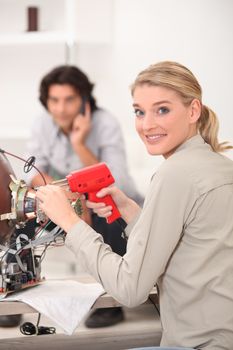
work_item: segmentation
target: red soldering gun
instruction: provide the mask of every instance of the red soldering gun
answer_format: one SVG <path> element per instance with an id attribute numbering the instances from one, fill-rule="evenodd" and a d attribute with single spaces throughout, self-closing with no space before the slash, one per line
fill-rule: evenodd
<path id="1" fill-rule="evenodd" d="M 96 193 L 102 188 L 106 187 L 114 183 L 115 181 L 109 169 L 105 163 L 98 163 L 98 164 L 91 166 L 86 167 L 80 170 L 71 172 L 70 174 L 66 176 L 66 179 L 53 182 L 59 184 L 63 181 L 62 185 L 63 184 L 68 183 L 71 192 L 87 193 L 89 200 L 95 202 L 103 202 L 107 205 L 112 205 L 112 214 L 106 219 L 109 224 L 118 219 L 121 215 L 115 203 L 110 195 L 100 198 L 96 197 Z"/>

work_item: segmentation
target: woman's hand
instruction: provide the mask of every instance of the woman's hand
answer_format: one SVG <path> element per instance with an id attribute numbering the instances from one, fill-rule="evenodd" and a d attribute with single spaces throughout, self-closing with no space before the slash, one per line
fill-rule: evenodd
<path id="1" fill-rule="evenodd" d="M 57 186 L 53 185 L 41 186 L 36 193 L 36 197 L 39 201 L 39 208 L 55 223 L 59 226 L 66 232 L 76 223 L 81 219 L 76 215 L 74 210 L 71 206 L 70 202 L 67 198 L 65 191 L 61 188 Z"/>
<path id="2" fill-rule="evenodd" d="M 107 195 L 110 195 L 112 198 L 121 214 L 121 216 L 124 220 L 127 224 L 128 223 L 137 215 L 140 210 L 140 208 L 133 200 L 128 197 L 120 190 L 116 187 L 115 186 L 111 186 L 111 187 L 104 188 L 99 191 L 96 196 L 100 198 L 102 198 Z M 87 207 L 93 210 L 98 216 L 106 218 L 110 216 L 112 213 L 112 206 L 107 206 L 104 202 L 100 202 L 96 203 L 88 200 L 86 202 Z"/>

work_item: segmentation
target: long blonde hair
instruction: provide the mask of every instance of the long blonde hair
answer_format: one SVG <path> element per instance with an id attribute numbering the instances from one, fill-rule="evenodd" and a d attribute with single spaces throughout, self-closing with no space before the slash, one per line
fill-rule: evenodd
<path id="1" fill-rule="evenodd" d="M 202 89 L 196 78 L 191 71 L 184 66 L 176 62 L 168 61 L 164 61 L 150 66 L 146 69 L 139 73 L 131 87 L 132 95 L 137 86 L 146 84 L 152 86 L 162 86 L 176 91 L 181 97 L 184 104 L 189 105 L 193 99 L 198 99 L 202 105 L 202 111 L 197 123 L 197 130 L 203 138 L 212 148 L 216 152 L 222 152 L 233 148 L 228 142 L 219 143 L 218 138 L 219 123 L 216 114 L 208 107 L 202 104 Z"/>

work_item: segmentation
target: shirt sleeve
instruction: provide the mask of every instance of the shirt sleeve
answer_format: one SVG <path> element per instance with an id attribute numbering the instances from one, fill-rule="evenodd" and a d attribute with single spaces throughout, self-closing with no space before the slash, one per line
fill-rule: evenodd
<path id="1" fill-rule="evenodd" d="M 110 247 L 103 243 L 102 237 L 83 222 L 81 222 L 74 226 L 67 235 L 66 244 L 75 254 L 80 262 L 84 262 L 87 269 L 104 287 L 106 291 L 124 305 L 131 307 L 138 305 L 146 300 L 153 286 L 164 273 L 169 260 L 182 236 L 183 226 L 192 209 L 194 202 L 194 196 L 192 187 L 188 180 L 184 181 L 185 177 L 173 176 L 168 176 L 168 179 L 158 176 L 154 176 L 140 216 L 131 231 L 129 237 L 126 254 L 122 257 L 112 252 Z"/>

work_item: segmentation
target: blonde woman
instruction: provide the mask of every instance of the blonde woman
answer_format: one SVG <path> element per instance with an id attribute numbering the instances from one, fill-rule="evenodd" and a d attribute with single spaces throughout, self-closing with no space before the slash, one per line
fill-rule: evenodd
<path id="1" fill-rule="evenodd" d="M 138 305 L 146 300 L 152 287 L 157 284 L 159 289 L 162 330 L 161 349 L 187 348 L 191 349 L 226 350 L 233 349 L 233 162 L 220 153 L 232 147 L 217 141 L 218 123 L 216 115 L 202 103 L 202 93 L 200 85 L 190 70 L 178 63 L 164 61 L 151 66 L 138 75 L 132 87 L 132 94 L 136 129 L 151 156 L 162 155 L 165 160 L 153 177 L 142 209 L 115 187 L 104 188 L 98 194 L 100 198 L 108 194 L 112 196 L 127 224 L 126 233 L 129 235 L 126 254 L 122 257 L 112 252 L 110 248 L 95 231 L 75 215 L 61 189 L 53 186 L 42 187 L 38 192 L 41 209 L 55 222 L 67 232 L 66 243 L 79 259 L 79 263 L 84 263 L 96 280 L 103 284 L 105 290 L 124 305 L 131 307 Z M 102 217 L 108 217 L 111 213 L 111 207 L 87 201 L 87 205 Z"/>

